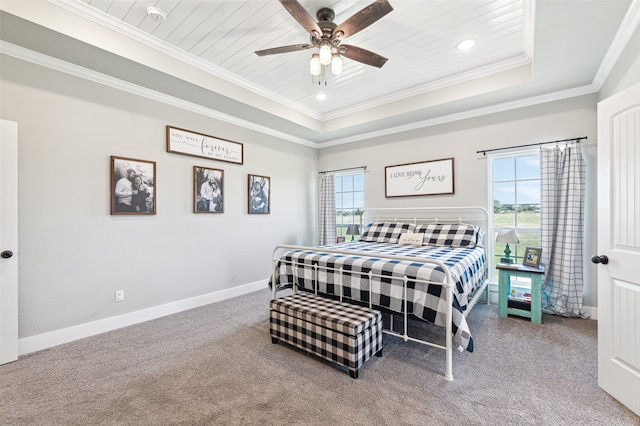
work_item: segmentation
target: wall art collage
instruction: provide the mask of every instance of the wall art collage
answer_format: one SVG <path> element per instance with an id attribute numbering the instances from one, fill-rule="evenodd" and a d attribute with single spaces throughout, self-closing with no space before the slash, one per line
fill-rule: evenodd
<path id="1" fill-rule="evenodd" d="M 111 156 L 111 215 L 155 215 L 157 211 L 157 199 L 156 162 L 126 157 Z M 244 165 L 244 145 L 240 143 L 166 125 L 166 146 L 167 152 Z M 193 165 L 193 213 L 224 213 L 225 201 L 224 169 Z M 270 176 L 248 174 L 247 189 L 247 213 L 252 214 L 270 214 L 271 210 Z"/>

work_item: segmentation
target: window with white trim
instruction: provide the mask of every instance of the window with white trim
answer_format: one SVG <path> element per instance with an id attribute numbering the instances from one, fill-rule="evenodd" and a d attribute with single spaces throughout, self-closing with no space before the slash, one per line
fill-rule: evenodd
<path id="1" fill-rule="evenodd" d="M 364 175 L 361 171 L 356 173 L 340 174 L 335 174 L 335 196 L 336 218 L 336 235 L 344 237 L 349 242 L 353 237 L 346 235 L 348 225 L 355 224 L 360 224 L 360 216 L 364 207 Z M 354 236 L 355 240 L 359 239 L 359 236 Z"/>
<path id="2" fill-rule="evenodd" d="M 493 265 L 499 262 L 500 258 L 504 256 L 505 244 L 495 242 L 498 230 L 504 228 L 514 228 L 518 235 L 519 243 L 510 245 L 511 255 L 515 263 L 521 263 L 526 247 L 532 247 L 539 248 L 541 231 L 540 226 L 541 195 L 540 188 L 541 183 L 540 160 L 540 150 L 529 150 L 516 153 L 497 155 L 488 155 L 489 159 L 491 209 L 490 234 L 494 242 Z M 498 276 L 494 272 L 494 278 Z"/>

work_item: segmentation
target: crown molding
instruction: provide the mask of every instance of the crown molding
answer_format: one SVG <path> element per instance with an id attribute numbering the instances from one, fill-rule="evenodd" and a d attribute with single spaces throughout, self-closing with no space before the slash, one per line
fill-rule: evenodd
<path id="1" fill-rule="evenodd" d="M 57 71 L 142 97 L 206 116 L 247 129 L 313 148 L 318 148 L 317 143 L 244 120 L 207 107 L 190 102 L 150 89 L 89 69 L 46 55 L 0 40 L 0 54 L 9 56 Z"/>
<path id="2" fill-rule="evenodd" d="M 156 101 L 264 134 L 312 148 L 319 149 L 351 143 L 429 127 L 529 106 L 561 100 L 598 92 L 593 84 L 548 94 L 466 111 L 408 124 L 321 143 L 314 142 L 247 121 L 206 107 L 171 96 L 82 67 L 0 40 L 0 54 L 6 55 L 57 71 Z"/>
<path id="3" fill-rule="evenodd" d="M 190 102 L 149 89 L 12 44 L 0 40 L 0 53 L 68 74 L 173 106 L 280 139 L 317 149 L 351 143 L 429 127 L 433 126 L 539 104 L 556 101 L 598 92 L 601 88 L 640 22 L 640 0 L 633 0 L 591 84 L 561 91 L 456 113 L 421 121 L 319 143 L 266 127 Z M 336 112 L 335 116 L 366 110 L 374 105 L 381 105 L 403 98 L 401 93 L 392 96 L 378 99 L 374 103 Z M 452 85 L 443 80 L 423 87 L 424 92 L 433 91 L 439 87 L 443 88 Z M 507 69 L 515 64 L 531 60 L 525 56 L 500 64 Z M 474 70 L 475 76 L 488 75 L 492 67 L 486 69 Z M 146 40 L 142 37 L 137 40 L 146 44 L 151 43 L 158 49 L 157 40 Z M 97 18 L 88 12 L 87 19 L 98 20 L 100 24 L 104 24 L 104 16 Z M 58 5 L 68 5 L 68 0 L 48 0 Z M 205 70 L 211 73 L 214 67 L 218 73 L 225 74 L 211 64 Z M 231 83 L 238 79 L 231 79 L 226 75 L 218 75 Z M 112 30 L 121 31 L 117 27 L 122 25 L 114 22 Z M 334 118 L 334 114 L 322 118 L 328 120 Z M 130 36 L 129 31 L 124 34 Z"/>
<path id="4" fill-rule="evenodd" d="M 321 144 L 321 148 L 336 146 L 352 143 L 368 139 L 372 139 L 410 131 L 463 120 L 475 118 L 491 114 L 562 100 L 594 93 L 598 92 L 592 84 L 591 84 L 570 89 L 533 97 L 526 98 L 515 101 L 498 104 L 490 106 L 442 116 L 401 126 L 394 127 L 350 137 L 339 139 Z"/>
<path id="5" fill-rule="evenodd" d="M 640 23 L 640 0 L 633 0 L 609 48 L 594 77 L 593 84 L 599 92 L 619 58 L 630 39 Z"/>
<path id="6" fill-rule="evenodd" d="M 285 107 L 302 113 L 313 119 L 320 121 L 321 117 L 319 113 L 311 109 L 302 106 L 278 94 L 263 88 L 247 80 L 229 72 L 211 63 L 162 41 L 153 36 L 99 11 L 80 1 L 72 0 L 47 0 L 53 4 L 111 30 L 168 56 L 223 80 L 232 85 L 240 87 L 257 95 L 279 103 Z"/>
<path id="7" fill-rule="evenodd" d="M 452 77 L 432 82 L 405 90 L 396 92 L 384 97 L 380 97 L 372 101 L 349 107 L 331 112 L 322 116 L 322 121 L 327 122 L 331 120 L 341 118 L 377 107 L 381 107 L 394 102 L 404 100 L 439 90 L 448 88 L 471 81 L 514 69 L 531 64 L 530 58 L 523 56 L 518 57 L 456 75 Z"/>
<path id="8" fill-rule="evenodd" d="M 161 41 L 153 36 L 99 11 L 80 1 L 72 0 L 47 0 L 51 3 L 129 38 L 146 46 L 202 71 L 209 73 L 231 84 L 247 90 L 256 95 L 266 98 L 292 110 L 297 111 L 321 123 L 325 123 L 334 119 L 344 118 L 350 115 L 433 91 L 453 86 L 467 81 L 489 76 L 498 73 L 530 64 L 533 50 L 535 9 L 533 2 L 525 2 L 523 9 L 525 28 L 523 43 L 524 54 L 520 56 L 461 74 L 390 94 L 367 102 L 323 114 L 309 108 L 304 107 L 289 99 L 252 83 L 204 60 Z"/>

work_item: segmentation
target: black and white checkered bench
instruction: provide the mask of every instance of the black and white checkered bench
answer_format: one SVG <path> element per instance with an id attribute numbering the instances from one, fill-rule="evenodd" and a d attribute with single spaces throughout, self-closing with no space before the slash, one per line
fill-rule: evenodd
<path id="1" fill-rule="evenodd" d="M 348 368 L 351 377 L 357 378 L 359 369 L 370 357 L 382 355 L 382 316 L 380 312 L 364 307 L 321 297 L 308 293 L 301 292 L 296 294 L 271 300 L 270 305 L 270 332 L 273 344 L 282 341 Z"/>

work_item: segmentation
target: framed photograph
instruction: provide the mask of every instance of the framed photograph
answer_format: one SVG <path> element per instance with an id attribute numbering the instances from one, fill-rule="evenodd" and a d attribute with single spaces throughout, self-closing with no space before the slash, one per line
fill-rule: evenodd
<path id="1" fill-rule="evenodd" d="M 427 195 L 454 194 L 454 158 L 443 159 L 389 166 L 385 167 L 385 198 L 397 197 Z"/>
<path id="2" fill-rule="evenodd" d="M 270 178 L 265 176 L 253 175 L 249 174 L 248 177 L 248 214 L 270 214 Z"/>
<path id="3" fill-rule="evenodd" d="M 111 215 L 156 215 L 156 162 L 122 157 L 111 156 Z"/>
<path id="4" fill-rule="evenodd" d="M 166 127 L 167 151 L 187 155 L 239 164 L 243 164 L 243 144 L 212 136 L 169 126 Z"/>
<path id="5" fill-rule="evenodd" d="M 345 237 L 343 236 L 337 236 L 336 241 L 336 243 L 341 244 L 339 243 L 344 243 L 345 241 Z"/>
<path id="6" fill-rule="evenodd" d="M 534 248 L 526 247 L 523 261 L 523 265 L 538 268 L 540 264 L 542 248 Z"/>
<path id="7" fill-rule="evenodd" d="M 194 166 L 194 213 L 224 213 L 224 170 Z"/>

